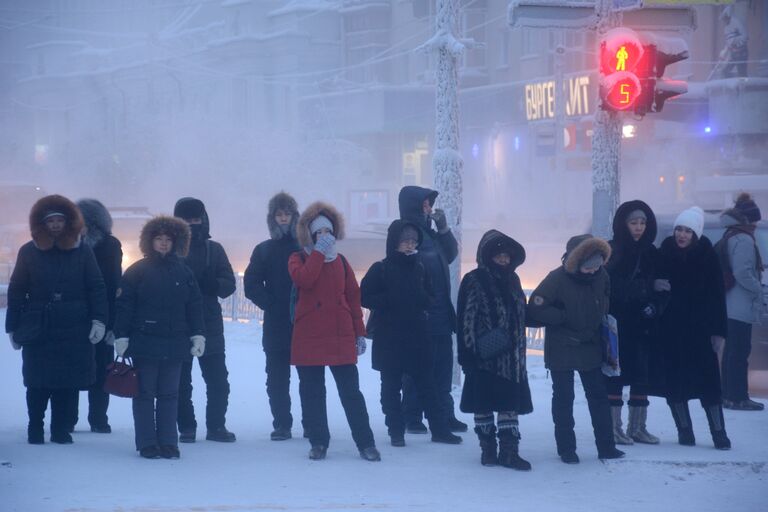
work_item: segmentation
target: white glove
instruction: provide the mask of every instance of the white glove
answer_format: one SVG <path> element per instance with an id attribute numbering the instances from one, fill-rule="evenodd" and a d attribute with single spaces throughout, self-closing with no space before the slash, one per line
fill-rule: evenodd
<path id="1" fill-rule="evenodd" d="M 12 346 L 14 350 L 19 350 L 22 348 L 20 344 L 15 343 L 13 337 L 13 333 L 11 332 L 12 333 L 8 333 L 8 335 L 11 345 Z"/>
<path id="2" fill-rule="evenodd" d="M 653 287 L 655 291 L 659 292 L 664 291 L 669 291 L 671 290 L 671 286 L 668 279 L 656 279 L 653 283 Z"/>
<path id="3" fill-rule="evenodd" d="M 356 346 L 357 354 L 358 356 L 362 355 L 366 352 L 367 346 L 366 338 L 362 336 L 358 336 L 356 339 Z"/>
<path id="4" fill-rule="evenodd" d="M 315 244 L 314 248 L 318 251 L 325 255 L 326 255 L 333 246 L 336 240 L 334 236 L 328 233 L 319 236 Z"/>
<path id="5" fill-rule="evenodd" d="M 89 337 L 90 342 L 94 345 L 98 343 L 104 338 L 106 331 L 105 324 L 97 320 L 92 320 L 92 327 L 90 332 Z"/>
<path id="6" fill-rule="evenodd" d="M 129 344 L 129 338 L 118 338 L 114 340 L 114 345 L 117 355 L 121 357 L 125 354 L 128 348 Z"/>
<path id="7" fill-rule="evenodd" d="M 189 337 L 192 343 L 192 347 L 190 351 L 192 356 L 200 357 L 204 354 L 205 348 L 205 337 L 201 335 L 196 335 Z"/>
<path id="8" fill-rule="evenodd" d="M 721 352 L 725 343 L 725 339 L 721 336 L 714 335 L 712 336 L 711 337 L 711 344 L 714 352 L 718 354 Z"/>
<path id="9" fill-rule="evenodd" d="M 115 337 L 113 331 L 109 330 L 111 331 L 107 331 L 107 332 L 104 339 L 105 339 L 105 343 L 110 346 L 114 346 L 115 341 Z"/>

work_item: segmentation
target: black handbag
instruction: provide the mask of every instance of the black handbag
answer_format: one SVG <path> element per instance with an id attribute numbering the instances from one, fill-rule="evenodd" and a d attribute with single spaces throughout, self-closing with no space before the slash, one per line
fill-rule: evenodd
<path id="1" fill-rule="evenodd" d="M 19 345 L 26 346 L 37 344 L 43 342 L 46 325 L 46 308 L 41 309 L 26 309 L 22 310 L 17 328 L 13 331 L 13 341 Z"/>
<path id="2" fill-rule="evenodd" d="M 497 327 L 480 336 L 476 339 L 476 346 L 477 354 L 481 360 L 487 360 L 492 359 L 504 353 L 511 351 L 514 347 L 512 340 L 504 328 Z"/>

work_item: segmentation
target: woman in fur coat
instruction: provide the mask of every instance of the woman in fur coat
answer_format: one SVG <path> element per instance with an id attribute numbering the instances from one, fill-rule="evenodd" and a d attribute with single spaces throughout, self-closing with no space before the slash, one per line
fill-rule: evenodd
<path id="1" fill-rule="evenodd" d="M 660 394 L 666 398 L 677 428 L 679 444 L 693 446 L 695 441 L 688 405 L 690 399 L 699 399 L 705 411 L 715 447 L 722 450 L 730 449 L 731 443 L 726 433 L 722 408 L 720 376 L 717 355 L 727 333 L 727 315 L 723 277 L 718 258 L 709 239 L 703 235 L 704 213 L 699 207 L 692 207 L 682 212 L 676 220 L 673 235 L 665 239 L 660 247 L 659 277 L 669 280 L 670 290 L 667 294 L 667 303 L 660 320 L 660 338 L 657 350 L 661 356 L 665 382 Z"/>
<path id="2" fill-rule="evenodd" d="M 567 244 L 562 266 L 552 271 L 532 293 L 526 317 L 534 323 L 545 327 L 545 365 L 550 371 L 553 386 L 552 411 L 558 453 L 564 463 L 573 464 L 578 463 L 573 413 L 574 391 L 574 372 L 578 370 L 588 403 L 599 459 L 611 459 L 623 457 L 625 453 L 617 449 L 613 438 L 609 403 L 601 369 L 604 353 L 601 326 L 609 307 L 610 281 L 604 266 L 611 256 L 610 245 L 603 240 L 587 235 L 580 235 L 570 239 Z"/>
<path id="3" fill-rule="evenodd" d="M 13 348 L 22 351 L 24 385 L 27 389 L 27 405 L 29 417 L 28 440 L 29 444 L 42 444 L 44 440 L 44 417 L 49 399 L 51 403 L 51 442 L 71 444 L 72 408 L 79 389 L 85 389 L 95 381 L 94 346 L 105 336 L 108 311 L 105 285 L 91 247 L 81 243 L 83 220 L 77 205 L 61 195 L 51 195 L 39 199 L 32 208 L 29 217 L 32 240 L 20 248 L 7 292 L 8 302 L 6 326 Z"/>
<path id="4" fill-rule="evenodd" d="M 474 413 L 475 429 L 481 448 L 481 464 L 486 465 L 500 465 L 520 470 L 531 470 L 531 464 L 520 457 L 518 452 L 520 436 L 518 424 L 518 415 L 532 412 L 531 396 L 527 378 L 526 364 L 525 297 L 515 269 L 525 261 L 525 250 L 518 242 L 496 230 L 490 230 L 484 234 L 478 246 L 477 257 L 478 268 L 466 274 L 461 283 L 458 299 L 458 358 L 465 375 L 460 408 L 464 413 Z M 491 358 L 484 359 L 479 356 L 478 343 L 484 336 L 499 328 L 512 342 L 510 349 Z M 498 423 L 494 421 L 494 411 L 498 413 Z M 497 455 L 497 434 L 500 449 Z"/>
<path id="5" fill-rule="evenodd" d="M 309 206 L 300 217 L 297 227 L 297 240 L 303 249 L 289 257 L 288 270 L 295 287 L 297 296 L 294 312 L 294 323 L 291 344 L 291 363 L 296 366 L 299 376 L 299 388 L 305 427 L 308 431 L 311 448 L 309 456 L 312 460 L 324 459 L 330 439 L 326 410 L 325 387 L 325 366 L 329 367 L 334 378 L 356 444 L 362 458 L 371 461 L 380 461 L 380 454 L 376 448 L 364 398 L 359 388 L 359 377 L 357 367 L 357 356 L 365 351 L 365 330 L 360 302 L 360 290 L 352 270 L 344 257 L 336 251 L 336 241 L 344 238 L 343 217 L 333 206 L 319 201 Z"/>
<path id="6" fill-rule="evenodd" d="M 204 354 L 205 345 L 202 296 L 193 272 L 181 260 L 187 253 L 190 242 L 190 229 L 187 223 L 175 217 L 158 216 L 148 221 L 142 229 L 140 237 L 140 249 L 144 257 L 129 267 L 123 276 L 116 300 L 115 348 L 119 356 L 131 356 L 139 376 L 139 396 L 133 399 L 133 409 L 136 449 L 142 457 L 150 459 L 164 458 L 179 459 L 177 430 L 178 398 L 182 362 L 190 354 L 198 357 Z"/>

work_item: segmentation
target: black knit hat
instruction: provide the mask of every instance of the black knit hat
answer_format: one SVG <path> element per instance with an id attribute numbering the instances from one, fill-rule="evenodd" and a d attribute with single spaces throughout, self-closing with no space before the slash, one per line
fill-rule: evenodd
<path id="1" fill-rule="evenodd" d="M 761 213 L 759 208 L 749 193 L 741 193 L 736 200 L 734 208 L 746 217 L 749 222 L 756 222 L 761 220 Z"/>
<path id="2" fill-rule="evenodd" d="M 206 212 L 205 207 L 202 201 L 198 199 L 189 197 L 186 197 L 178 200 L 174 208 L 174 216 L 184 219 L 203 218 Z"/>

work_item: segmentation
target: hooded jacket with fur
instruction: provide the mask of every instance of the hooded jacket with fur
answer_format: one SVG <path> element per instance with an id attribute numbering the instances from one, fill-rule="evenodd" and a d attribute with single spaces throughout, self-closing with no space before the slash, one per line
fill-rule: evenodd
<path id="1" fill-rule="evenodd" d="M 127 355 L 147 358 L 181 360 L 188 358 L 191 346 L 190 335 L 204 335 L 202 296 L 192 270 L 183 263 L 182 259 L 187 253 L 190 241 L 190 230 L 186 222 L 174 217 L 159 216 L 148 221 L 141 231 L 140 248 L 145 257 L 129 267 L 124 274 L 117 294 L 114 333 L 116 338 L 130 338 Z M 153 250 L 152 239 L 161 234 L 168 235 L 173 241 L 173 252 L 163 256 Z"/>
<path id="2" fill-rule="evenodd" d="M 300 250 L 296 237 L 296 228 L 299 218 L 297 203 L 288 193 L 280 192 L 270 200 L 268 206 L 267 223 L 271 238 L 256 245 L 244 274 L 243 283 L 245 296 L 264 311 L 264 318 L 262 342 L 265 351 L 290 351 L 292 325 L 289 317 L 291 288 L 293 284 L 288 271 L 288 260 L 291 254 Z M 275 215 L 279 209 L 291 215 L 290 227 L 285 234 L 275 221 Z"/>
<path id="3" fill-rule="evenodd" d="M 604 316 L 608 313 L 610 292 L 610 279 L 603 265 L 595 274 L 581 274 L 580 265 L 597 253 L 607 262 L 611 254 L 610 246 L 606 241 L 587 235 L 570 238 L 563 259 L 563 265 L 549 273 L 532 294 L 527 309 L 527 317 L 530 324 L 546 327 L 545 336 L 545 366 L 552 370 L 572 370 L 587 371 L 600 367 L 603 359 L 603 347 L 601 339 L 601 324 Z"/>
<path id="4" fill-rule="evenodd" d="M 365 335 L 360 298 L 360 290 L 353 271 L 342 255 L 327 263 L 323 254 L 313 250 L 311 254 L 294 253 L 288 260 L 288 271 L 298 292 L 291 344 L 291 364 L 298 366 L 329 366 L 357 364 L 356 337 Z M 335 238 L 340 241 L 344 236 L 344 223 L 340 212 L 329 204 L 318 202 L 309 206 L 301 216 L 297 225 L 297 236 L 301 247 L 309 247 L 313 245 L 309 227 L 312 221 L 320 215 L 327 217 L 333 225 Z"/>
<path id="5" fill-rule="evenodd" d="M 79 243 L 83 224 L 82 216 L 76 205 L 66 198 L 58 195 L 51 195 L 39 199 L 32 208 L 29 217 L 32 240 L 20 248 L 8 289 L 8 307 L 6 317 L 6 332 L 14 332 L 32 322 L 44 323 L 43 335 L 23 346 L 23 374 L 25 386 L 35 388 L 85 388 L 95 380 L 94 349 L 88 338 L 93 319 L 106 324 L 108 315 L 106 291 L 103 279 L 92 251 L 89 246 Z M 56 238 L 47 231 L 44 217 L 53 212 L 62 214 L 65 219 L 64 231 Z"/>

